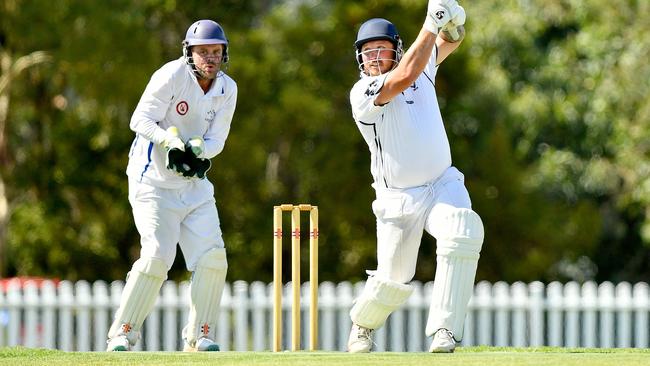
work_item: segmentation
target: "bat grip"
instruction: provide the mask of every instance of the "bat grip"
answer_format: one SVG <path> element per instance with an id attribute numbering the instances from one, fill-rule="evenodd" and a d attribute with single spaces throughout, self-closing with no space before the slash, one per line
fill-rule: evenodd
<path id="1" fill-rule="evenodd" d="M 453 41 L 458 41 L 460 37 L 458 31 L 457 27 L 450 27 L 450 29 L 448 29 L 448 32 L 451 37 Z"/>

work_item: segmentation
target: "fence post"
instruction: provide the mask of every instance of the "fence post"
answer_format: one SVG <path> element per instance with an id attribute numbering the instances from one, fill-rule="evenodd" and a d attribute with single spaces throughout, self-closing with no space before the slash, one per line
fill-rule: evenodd
<path id="1" fill-rule="evenodd" d="M 388 333 L 389 344 L 390 346 L 389 350 L 393 352 L 401 352 L 405 351 L 405 344 L 404 339 L 406 336 L 405 321 L 405 306 L 403 306 L 395 311 L 389 316 L 386 329 Z"/>
<path id="2" fill-rule="evenodd" d="M 615 333 L 614 320 L 614 285 L 610 282 L 604 282 L 599 285 L 598 292 L 598 300 L 600 312 L 600 347 L 610 348 L 614 347 L 614 337 Z"/>
<path id="3" fill-rule="evenodd" d="M 66 351 L 73 351 L 73 339 L 74 333 L 73 320 L 73 316 L 72 316 L 74 304 L 73 285 L 70 281 L 64 280 L 59 283 L 59 294 L 58 298 L 59 316 L 58 332 L 59 336 L 59 349 Z"/>
<path id="4" fill-rule="evenodd" d="M 492 338 L 492 334 L 493 330 L 491 308 L 492 310 L 492 287 L 490 283 L 486 281 L 480 281 L 476 287 L 476 300 L 478 312 L 477 326 L 478 332 L 478 345 L 493 345 Z"/>
<path id="5" fill-rule="evenodd" d="M 579 315 L 580 307 L 580 287 L 578 283 L 573 281 L 568 283 L 564 286 L 564 303 L 566 311 L 566 316 L 564 324 L 566 335 L 565 346 L 574 348 L 579 346 L 579 341 L 580 333 L 579 335 L 580 321 Z"/>
<path id="6" fill-rule="evenodd" d="M 16 346 L 22 344 L 22 341 L 20 337 L 20 330 L 22 323 L 21 314 L 22 292 L 21 285 L 19 280 L 14 280 L 9 282 L 7 289 L 7 302 L 9 311 L 8 328 L 8 346 Z"/>
<path id="7" fill-rule="evenodd" d="M 57 299 L 56 290 L 56 286 L 52 280 L 46 280 L 42 282 L 41 293 L 41 302 L 43 310 L 42 316 L 43 348 L 54 349 L 56 348 L 56 305 Z"/>
<path id="8" fill-rule="evenodd" d="M 336 320 L 336 295 L 334 285 L 332 282 L 322 282 L 320 285 L 319 303 L 319 308 L 321 312 L 321 323 L 325 326 L 318 326 L 321 333 L 320 339 L 321 339 L 322 350 L 328 351 L 332 351 L 336 350 L 336 346 L 335 342 L 337 325 Z"/>
<path id="9" fill-rule="evenodd" d="M 530 304 L 530 346 L 535 347 L 540 347 L 545 344 L 544 337 L 545 331 L 544 310 L 545 312 L 544 295 L 545 287 L 540 281 L 535 281 L 529 284 Z"/>
<path id="10" fill-rule="evenodd" d="M 92 325 L 90 321 L 91 299 L 90 285 L 87 281 L 81 280 L 74 283 L 75 293 L 73 301 L 73 315 L 76 309 L 76 320 L 75 324 L 76 328 L 76 350 L 82 352 L 90 351 L 90 344 L 91 340 L 90 331 Z"/>
<path id="11" fill-rule="evenodd" d="M 179 339 L 180 332 L 178 328 L 178 322 L 179 302 L 180 298 L 177 290 L 178 286 L 176 282 L 172 281 L 165 281 L 162 287 L 161 296 L 162 312 L 163 321 L 162 336 L 163 338 L 162 347 L 164 351 L 175 351 L 179 349 L 180 340 Z"/>
<path id="12" fill-rule="evenodd" d="M 266 324 L 265 315 L 268 309 L 270 309 L 269 302 L 270 304 L 270 299 L 266 294 L 266 285 L 260 281 L 256 281 L 251 284 L 250 288 L 252 319 L 252 326 L 253 348 L 254 351 L 262 351 L 266 349 L 267 340 L 271 338 L 270 333 L 266 333 L 266 329 L 265 324 Z"/>
<path id="13" fill-rule="evenodd" d="M 598 289 L 596 283 L 592 281 L 582 284 L 582 307 L 584 310 L 582 333 L 583 337 L 582 347 L 592 348 L 597 347 L 597 322 L 598 296 L 597 298 Z"/>
<path id="14" fill-rule="evenodd" d="M 413 286 L 413 292 L 407 301 L 406 307 L 408 312 L 408 325 L 406 334 L 407 336 L 407 350 L 410 352 L 420 352 L 424 351 L 423 342 L 425 338 L 423 325 L 425 321 L 422 316 L 423 310 L 428 308 L 428 304 L 424 302 L 422 282 L 415 281 L 410 284 Z"/>
<path id="15" fill-rule="evenodd" d="M 616 347 L 623 348 L 631 347 L 632 342 L 631 338 L 632 334 L 632 309 L 633 305 L 632 298 L 632 288 L 629 282 L 620 282 L 615 288 L 615 299 L 617 332 L 616 340 L 617 338 Z"/>
<path id="16" fill-rule="evenodd" d="M 144 323 L 142 339 L 139 343 L 143 342 L 142 346 L 145 351 L 160 351 L 160 329 L 161 307 L 161 295 L 159 290 L 152 308 L 150 312 L 146 317 Z"/>
<path id="17" fill-rule="evenodd" d="M 25 321 L 23 325 L 23 343 L 26 347 L 33 348 L 40 346 L 41 342 L 40 338 L 38 313 L 39 297 L 37 283 L 31 280 L 27 280 L 23 285 L 24 307 Z"/>
<path id="18" fill-rule="evenodd" d="M 110 306 L 110 300 L 108 294 L 108 287 L 105 281 L 95 281 L 92 286 L 92 301 L 91 305 L 93 309 L 94 346 L 93 351 L 104 351 L 106 348 L 107 335 L 110 318 L 109 312 Z"/>
<path id="19" fill-rule="evenodd" d="M 553 281 L 547 286 L 548 320 L 548 329 L 549 345 L 555 347 L 559 347 L 563 346 L 563 285 L 557 281 Z"/>
<path id="20" fill-rule="evenodd" d="M 493 285 L 493 298 L 495 317 L 495 345 L 502 347 L 509 345 L 509 332 L 510 328 L 509 315 L 510 298 L 509 293 L 509 286 L 506 282 L 500 281 Z"/>
<path id="21" fill-rule="evenodd" d="M 526 319 L 527 319 L 528 295 L 528 287 L 522 282 L 516 282 L 511 286 L 512 316 L 512 345 L 516 347 L 524 347 L 527 345 L 526 332 L 528 325 Z"/>
<path id="22" fill-rule="evenodd" d="M 244 281 L 237 281 L 234 283 L 233 290 L 234 294 L 233 309 L 235 320 L 234 322 L 236 326 L 234 327 L 235 339 L 235 351 L 248 351 L 248 284 Z"/>
<path id="23" fill-rule="evenodd" d="M 338 284 L 336 289 L 337 293 L 339 309 L 338 312 L 338 328 L 339 332 L 338 341 L 338 351 L 347 351 L 347 342 L 351 326 L 351 320 L 349 315 L 349 311 L 352 305 L 353 299 L 353 291 L 351 283 L 346 281 Z"/>
<path id="24" fill-rule="evenodd" d="M 649 348 L 649 340 L 648 331 L 649 327 L 648 318 L 648 313 L 650 310 L 650 294 L 648 284 L 644 282 L 635 283 L 633 290 L 634 310 L 634 335 L 635 341 L 634 346 L 638 348 Z"/>
<path id="25" fill-rule="evenodd" d="M 8 325 L 9 319 L 8 306 L 7 301 L 5 298 L 5 294 L 6 288 L 4 284 L 0 283 L 0 347 L 5 346 L 5 329 Z"/>

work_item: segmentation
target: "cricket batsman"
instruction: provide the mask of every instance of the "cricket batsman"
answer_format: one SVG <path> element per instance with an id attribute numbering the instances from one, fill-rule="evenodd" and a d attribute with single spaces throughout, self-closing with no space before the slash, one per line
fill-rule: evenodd
<path id="1" fill-rule="evenodd" d="M 237 100 L 237 84 L 222 70 L 228 62 L 228 41 L 222 27 L 213 20 L 198 20 L 190 26 L 182 43 L 182 56 L 164 65 L 153 74 L 131 118 L 130 127 L 136 134 L 130 150 L 127 171 L 129 187 L 128 198 L 132 208 L 135 225 L 141 237 L 140 257 L 133 265 L 127 277 L 120 304 L 108 333 L 107 351 L 128 351 L 136 344 L 145 318 L 150 313 L 175 258 L 177 242 L 180 246 L 188 269 L 191 273 L 189 318 L 182 332 L 185 351 L 220 351 L 215 341 L 215 327 L 228 265 L 212 183 L 206 177 L 212 159 L 222 151 L 228 135 Z"/>
<path id="2" fill-rule="evenodd" d="M 424 230 L 435 237 L 437 244 L 437 263 L 432 297 L 425 335 L 432 337 L 429 352 L 453 352 L 462 335 L 467 306 L 471 296 L 479 257 L 484 237 L 484 228 L 479 215 L 473 211 L 462 173 L 452 165 L 450 147 L 437 100 L 435 84 L 438 67 L 460 44 L 464 36 L 465 10 L 454 0 L 430 0 L 423 26 L 411 47 L 404 53 L 402 40 L 394 24 L 383 18 L 370 19 L 361 25 L 354 45 L 361 78 L 351 89 L 350 100 L 354 120 L 370 150 L 371 170 L 376 197 L 372 205 L 377 227 L 377 269 L 368 272 L 369 276 L 364 289 L 353 305 L 350 314 L 353 323 L 348 343 L 348 352 L 370 352 L 373 332 L 384 324 L 388 316 L 406 302 L 414 289 L 409 283 L 415 274 L 418 252 Z"/>

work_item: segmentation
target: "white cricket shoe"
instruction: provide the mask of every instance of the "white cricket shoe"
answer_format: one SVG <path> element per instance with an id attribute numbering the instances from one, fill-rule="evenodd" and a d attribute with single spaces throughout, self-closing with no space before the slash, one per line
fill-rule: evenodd
<path id="1" fill-rule="evenodd" d="M 348 352 L 353 353 L 366 353 L 370 352 L 373 344 L 372 337 L 374 330 L 360 326 L 356 324 L 353 324 L 351 330 L 348 342 Z"/>
<path id="2" fill-rule="evenodd" d="M 429 352 L 434 353 L 451 353 L 455 351 L 456 343 L 453 333 L 447 329 L 441 328 L 434 333 L 432 342 L 429 349 Z"/>
<path id="3" fill-rule="evenodd" d="M 131 351 L 131 345 L 126 335 L 120 334 L 112 338 L 107 341 L 107 352 L 118 351 Z"/>
<path id="4" fill-rule="evenodd" d="M 201 337 L 197 339 L 197 340 L 194 346 L 192 346 L 185 341 L 184 352 L 192 352 L 199 351 L 197 352 L 212 351 L 220 351 L 220 346 L 212 340 L 206 337 Z"/>

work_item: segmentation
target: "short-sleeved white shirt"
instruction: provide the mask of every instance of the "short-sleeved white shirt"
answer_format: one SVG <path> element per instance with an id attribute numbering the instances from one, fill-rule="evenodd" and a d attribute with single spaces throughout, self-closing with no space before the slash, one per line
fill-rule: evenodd
<path id="1" fill-rule="evenodd" d="M 437 50 L 435 48 L 432 56 L 424 71 L 411 86 L 388 103 L 382 106 L 375 105 L 374 100 L 381 90 L 388 74 L 372 77 L 362 74 L 360 80 L 353 86 L 350 95 L 353 117 L 370 150 L 371 156 L 371 171 L 374 181 L 373 185 L 374 189 L 389 188 L 406 188 L 424 185 L 440 177 L 447 168 L 451 166 L 451 156 L 449 144 L 439 108 L 434 84 L 437 67 L 435 63 Z"/>
<path id="2" fill-rule="evenodd" d="M 171 126 L 176 126 L 183 142 L 195 136 L 202 136 L 205 142 L 205 151 L 201 157 L 211 159 L 222 151 L 229 132 L 232 118 L 235 110 L 237 97 L 237 86 L 234 80 L 224 73 L 215 79 L 207 93 L 204 93 L 190 67 L 184 61 L 182 57 L 164 65 L 153 74 L 131 118 L 130 127 L 136 134 L 129 153 L 129 162 L 127 168 L 127 175 L 135 180 L 163 188 L 180 188 L 195 178 L 180 177 L 165 167 L 166 152 L 161 143 L 165 140 L 166 129 Z"/>

